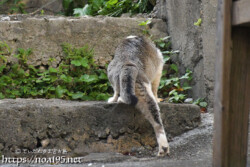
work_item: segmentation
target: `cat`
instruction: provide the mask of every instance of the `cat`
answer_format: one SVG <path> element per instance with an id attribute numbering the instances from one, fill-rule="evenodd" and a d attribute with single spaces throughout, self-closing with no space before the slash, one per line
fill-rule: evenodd
<path id="1" fill-rule="evenodd" d="M 114 96 L 108 99 L 108 103 L 117 102 L 123 103 L 134 106 L 145 116 L 145 118 L 149 121 L 153 127 L 156 137 L 159 148 L 157 156 L 169 155 L 169 146 L 165 131 L 163 126 L 159 108 L 158 103 L 157 91 L 159 86 L 161 76 L 164 62 L 163 61 L 163 57 L 159 49 L 148 39 L 144 37 L 140 36 L 129 36 L 123 40 L 121 44 L 116 48 L 115 55 L 113 59 L 108 66 L 108 70 L 107 71 L 109 80 L 114 90 Z"/>

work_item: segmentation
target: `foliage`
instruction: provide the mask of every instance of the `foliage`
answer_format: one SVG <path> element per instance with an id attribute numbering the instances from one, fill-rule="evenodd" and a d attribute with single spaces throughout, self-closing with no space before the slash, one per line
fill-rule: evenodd
<path id="1" fill-rule="evenodd" d="M 164 64 L 167 64 L 168 68 L 164 70 L 163 71 L 161 81 L 160 79 L 159 93 L 162 97 L 166 97 L 169 102 L 179 103 L 183 103 L 187 97 L 187 91 L 191 89 L 190 83 L 192 79 L 192 71 L 191 71 L 187 69 L 185 74 L 181 76 L 179 76 L 179 70 L 177 65 L 171 61 L 171 57 L 169 56 L 173 55 L 172 56 L 179 53 L 178 49 L 175 51 L 171 50 L 171 45 L 170 38 L 168 35 L 167 37 L 158 39 L 154 41 L 156 45 L 161 51 L 163 55 Z M 206 111 L 206 108 L 208 104 L 204 101 L 205 100 L 200 98 L 195 101 L 192 103 L 201 107 L 201 111 L 204 112 Z"/>
<path id="2" fill-rule="evenodd" d="M 168 68 L 164 69 L 162 75 L 160 82 L 159 89 L 158 91 L 159 95 L 166 99 L 167 101 L 177 103 L 183 103 L 187 97 L 187 91 L 191 89 L 190 83 L 192 79 L 192 71 L 191 71 L 187 69 L 185 74 L 181 76 L 179 76 L 179 70 L 177 64 L 173 63 L 170 56 L 172 56 L 178 54 L 179 52 L 178 50 L 172 51 L 171 48 L 170 36 L 166 36 L 168 37 L 161 38 L 153 41 L 156 45 L 161 51 L 163 55 L 163 59 L 164 63 Z M 143 34 L 152 38 L 152 35 L 150 35 L 149 30 L 149 26 L 147 26 L 151 23 L 151 19 L 148 19 L 148 20 L 140 22 L 138 25 L 143 27 Z M 206 110 L 207 104 L 204 100 L 204 99 L 197 99 L 196 101 L 198 100 L 197 105 L 198 105 L 202 108 Z M 199 25 L 201 24 L 201 19 L 197 21 L 198 26 Z"/>
<path id="3" fill-rule="evenodd" d="M 94 63 L 93 55 L 93 51 L 86 46 L 79 48 L 75 48 L 68 44 L 63 44 L 62 47 L 65 56 L 57 68 L 50 67 L 47 69 L 43 69 L 37 68 L 27 63 L 29 57 L 32 53 L 32 49 L 18 49 L 18 54 L 13 56 L 17 58 L 17 63 L 6 64 L 6 63 L 0 66 L 0 99 L 5 98 L 31 98 L 29 97 L 38 98 L 55 98 L 70 99 L 93 100 L 106 100 L 110 95 L 107 93 L 110 86 L 108 83 L 108 79 L 105 71 L 101 69 Z M 3 50 L 6 50 L 7 45 L 0 43 L 0 59 L 6 60 L 6 56 L 3 54 Z M 55 59 L 50 59 L 51 64 Z"/>
<path id="4" fill-rule="evenodd" d="M 206 103 L 203 98 L 199 98 L 192 103 L 196 105 L 197 105 L 203 108 L 206 108 L 208 104 L 207 105 L 207 101 Z"/>
<path id="5" fill-rule="evenodd" d="M 152 21 L 151 17 L 150 19 L 149 19 L 145 21 L 140 22 L 138 25 L 143 27 L 143 33 L 144 35 L 148 35 L 149 36 L 150 35 L 149 30 L 149 25 Z"/>
<path id="6" fill-rule="evenodd" d="M 86 5 L 87 0 L 63 0 L 62 3 L 64 11 L 64 15 L 68 16 L 72 16 L 74 11 L 74 8 L 81 8 L 85 6 L 83 5 Z"/>
<path id="7" fill-rule="evenodd" d="M 201 26 L 202 20 L 200 17 L 197 21 L 197 22 L 194 23 L 195 26 Z"/>
<path id="8" fill-rule="evenodd" d="M 25 9 L 24 11 L 25 5 L 26 4 L 22 3 L 22 0 L 1 0 L 0 5 L 0 6 L 5 4 L 9 4 L 10 6 L 9 11 L 8 9 L 8 13 L 12 14 L 17 13 L 26 13 Z"/>
<path id="9" fill-rule="evenodd" d="M 158 39 L 154 41 L 157 47 L 162 51 L 164 63 L 167 63 L 169 67 L 167 71 L 167 69 L 163 70 L 162 78 L 161 79 L 159 89 L 159 94 L 164 97 L 168 97 L 168 101 L 171 102 L 178 103 L 182 102 L 186 99 L 187 93 L 186 91 L 190 89 L 189 83 L 192 79 L 192 73 L 190 70 L 186 70 L 186 73 L 182 76 L 178 77 L 179 73 L 178 66 L 172 62 L 171 63 L 170 55 L 176 54 L 180 52 L 178 51 L 172 51 L 171 49 L 171 45 L 170 38 L 168 35 L 167 37 Z"/>
<path id="10" fill-rule="evenodd" d="M 139 13 L 148 13 L 153 9 L 153 5 L 148 1 L 150 0 L 136 0 L 138 1 L 130 0 L 62 0 L 62 4 L 64 11 L 63 15 L 70 16 L 82 16 L 89 15 L 93 16 L 100 15 L 114 16 L 115 17 L 119 16 L 124 13 L 128 13 L 132 14 Z M 6 4 L 10 5 L 9 6 L 7 13 L 13 14 L 16 13 L 26 13 L 25 9 L 25 5 L 22 0 L 1 0 L 0 2 L 0 6 Z M 42 15 L 45 13 L 43 12 L 40 14 Z"/>
<path id="11" fill-rule="evenodd" d="M 45 12 L 44 12 L 43 8 L 40 12 L 40 15 L 43 16 Z"/>
<path id="12" fill-rule="evenodd" d="M 66 15 L 82 16 L 89 15 L 93 16 L 100 15 L 114 16 L 115 17 L 119 16 L 124 13 L 128 13 L 132 14 L 137 13 L 146 13 L 152 10 L 153 6 L 150 4 L 149 0 L 140 0 L 136 1 L 128 0 L 88 0 L 87 4 L 86 1 L 82 0 L 80 4 L 79 1 L 81 0 L 63 0 L 63 5 L 65 12 Z"/>

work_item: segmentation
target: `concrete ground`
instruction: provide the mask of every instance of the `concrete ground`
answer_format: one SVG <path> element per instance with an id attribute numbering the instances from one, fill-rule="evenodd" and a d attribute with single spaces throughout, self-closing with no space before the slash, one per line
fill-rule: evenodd
<path id="1" fill-rule="evenodd" d="M 143 167 L 202 167 L 208 167 L 212 166 L 212 143 L 213 121 L 213 114 L 208 113 L 206 114 L 202 114 L 202 121 L 201 125 L 197 128 L 193 130 L 187 132 L 180 136 L 173 138 L 170 143 L 171 149 L 171 153 L 170 157 L 164 157 L 160 158 L 153 156 L 149 156 L 143 157 L 143 154 L 140 158 L 132 156 L 125 155 L 114 153 L 93 153 L 86 156 L 82 159 L 83 164 L 62 164 L 52 165 L 24 164 L 19 166 L 26 167 L 35 167 L 39 166 L 48 167 L 77 167 L 81 166 L 86 167 L 132 167 L 136 166 Z M 248 151 L 248 166 L 250 167 L 250 144 L 249 144 Z M 13 164 L 3 164 L 0 166 L 7 167 L 13 167 L 17 165 Z M 250 136 L 249 138 L 249 143 L 250 143 Z M 154 152 L 156 155 L 156 150 Z"/>

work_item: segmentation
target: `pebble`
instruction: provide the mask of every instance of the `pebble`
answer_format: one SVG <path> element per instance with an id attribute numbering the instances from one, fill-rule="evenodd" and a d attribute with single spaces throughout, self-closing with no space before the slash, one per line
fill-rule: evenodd
<path id="1" fill-rule="evenodd" d="M 43 148 L 47 147 L 50 142 L 49 139 L 45 139 L 41 141 L 41 144 Z"/>
<path id="2" fill-rule="evenodd" d="M 192 103 L 193 101 L 193 99 L 192 98 L 188 98 L 186 99 L 185 99 L 184 103 Z"/>

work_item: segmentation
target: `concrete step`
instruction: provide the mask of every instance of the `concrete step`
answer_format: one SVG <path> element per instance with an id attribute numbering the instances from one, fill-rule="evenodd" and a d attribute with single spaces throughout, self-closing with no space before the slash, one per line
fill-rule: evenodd
<path id="1" fill-rule="evenodd" d="M 112 59 L 116 47 L 124 38 L 130 35 L 143 35 L 143 31 L 144 27 L 138 25 L 140 22 L 148 20 L 145 18 L 131 18 L 97 17 L 83 17 L 79 18 L 73 17 L 39 16 L 33 17 L 27 15 L 16 15 L 12 16 L 0 16 L 0 41 L 6 42 L 13 49 L 14 53 L 18 48 L 33 49 L 33 53 L 29 59 L 28 63 L 36 66 L 49 64 L 49 58 L 54 58 L 57 60 L 53 64 L 55 67 L 60 62 L 63 55 L 61 45 L 66 42 L 77 47 L 81 47 L 87 44 L 89 47 L 94 49 L 95 53 L 95 58 L 98 63 L 103 66 Z M 148 29 L 155 39 L 161 37 L 167 36 L 167 30 L 166 23 L 160 19 L 153 19 Z"/>
<path id="2" fill-rule="evenodd" d="M 141 113 L 134 108 L 124 104 L 115 103 L 111 104 L 104 102 L 87 102 L 67 101 L 56 99 L 18 99 L 14 100 L 10 99 L 0 100 L 0 150 L 3 155 L 13 155 L 17 156 L 16 152 L 21 150 L 23 155 L 24 148 L 33 151 L 39 149 L 53 149 L 66 150 L 70 156 L 83 156 L 89 153 L 96 152 L 117 152 L 127 154 L 134 152 L 134 154 L 141 153 L 151 155 L 156 145 L 156 139 L 151 125 L 146 121 Z M 161 113 L 164 126 L 168 134 L 169 139 L 181 134 L 198 126 L 200 122 L 200 111 L 198 106 L 193 105 L 160 103 Z M 48 155 L 48 152 L 43 155 Z"/>

